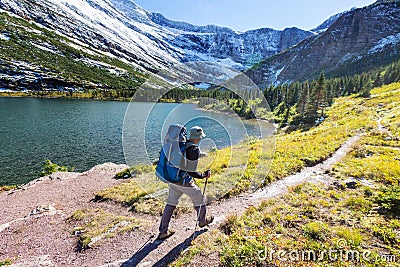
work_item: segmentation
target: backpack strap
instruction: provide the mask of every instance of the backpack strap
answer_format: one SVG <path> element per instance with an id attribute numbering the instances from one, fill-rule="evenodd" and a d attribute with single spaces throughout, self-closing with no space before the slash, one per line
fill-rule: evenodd
<path id="1" fill-rule="evenodd" d="M 186 150 L 190 147 L 197 147 L 199 146 L 192 141 L 188 140 L 185 145 L 185 153 L 186 155 Z"/>

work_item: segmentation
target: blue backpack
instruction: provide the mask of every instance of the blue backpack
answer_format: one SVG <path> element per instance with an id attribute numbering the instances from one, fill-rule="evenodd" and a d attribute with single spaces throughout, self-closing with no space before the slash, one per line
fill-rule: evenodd
<path id="1" fill-rule="evenodd" d="M 178 124 L 170 125 L 165 138 L 163 146 L 160 152 L 160 156 L 156 168 L 156 176 L 162 181 L 166 183 L 176 183 L 184 179 L 189 176 L 187 170 L 186 149 L 191 146 L 197 146 L 192 142 L 187 142 L 186 134 L 187 134 L 186 128 L 183 126 Z"/>

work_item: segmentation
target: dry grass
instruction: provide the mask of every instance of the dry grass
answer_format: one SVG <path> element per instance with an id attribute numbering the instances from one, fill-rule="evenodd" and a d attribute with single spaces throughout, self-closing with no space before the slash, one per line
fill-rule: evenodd
<path id="1" fill-rule="evenodd" d="M 338 99 L 329 111 L 329 118 L 321 125 L 306 132 L 295 132 L 288 135 L 278 136 L 276 140 L 276 151 L 271 171 L 267 176 L 269 181 L 282 178 L 300 169 L 306 165 L 312 165 L 326 158 L 351 136 L 358 132 L 367 132 L 354 147 L 350 154 L 335 166 L 334 173 L 339 179 L 356 178 L 366 178 L 373 182 L 374 186 L 363 186 L 357 183 L 354 189 L 307 183 L 294 187 L 281 198 L 262 203 L 259 207 L 250 207 L 243 216 L 231 216 L 223 223 L 220 235 L 206 233 L 204 238 L 211 240 L 207 248 L 199 249 L 200 245 L 196 243 L 171 266 L 179 266 L 183 263 L 189 263 L 203 250 L 213 249 L 219 253 L 221 266 L 263 266 L 267 265 L 280 266 L 357 266 L 400 266 L 398 262 L 387 262 L 387 260 L 400 259 L 400 223 L 396 207 L 390 204 L 400 202 L 396 187 L 400 175 L 398 141 L 400 124 L 398 115 L 400 83 L 372 89 L 372 97 L 368 99 L 349 97 Z M 351 249 L 361 253 L 365 251 L 370 253 L 368 258 L 357 261 L 343 260 L 332 261 L 327 254 L 308 260 L 282 261 L 264 253 L 274 251 L 327 251 L 331 249 Z M 378 118 L 386 128 L 386 132 L 376 132 Z M 389 208 L 397 214 L 389 213 Z"/>

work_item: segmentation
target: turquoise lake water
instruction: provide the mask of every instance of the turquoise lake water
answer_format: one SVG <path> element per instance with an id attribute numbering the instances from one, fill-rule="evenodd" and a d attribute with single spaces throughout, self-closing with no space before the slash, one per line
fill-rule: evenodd
<path id="1" fill-rule="evenodd" d="M 134 103 L 111 101 L 23 98 L 0 98 L 0 185 L 11 184 L 22 184 L 37 178 L 45 160 L 49 159 L 55 163 L 74 167 L 76 171 L 85 171 L 96 165 L 107 162 L 135 164 L 146 163 L 157 158 L 158 152 L 161 146 L 161 137 L 170 123 L 179 123 L 184 124 L 189 128 L 194 125 L 200 125 L 208 135 L 200 147 L 206 150 L 214 146 L 220 148 L 239 142 L 247 135 L 260 135 L 257 125 L 251 121 L 243 121 L 231 116 L 196 109 L 195 105 L 189 104 L 163 103 L 152 106 L 150 115 L 143 111 L 149 110 L 150 103 Z M 122 136 L 124 132 L 124 143 Z"/>

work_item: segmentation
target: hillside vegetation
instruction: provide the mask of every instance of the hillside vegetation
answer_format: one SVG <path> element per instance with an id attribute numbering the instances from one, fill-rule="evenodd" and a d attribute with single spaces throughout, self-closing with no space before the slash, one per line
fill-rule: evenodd
<path id="1" fill-rule="evenodd" d="M 146 77 L 143 73 L 122 60 L 116 58 L 105 52 L 95 50 L 86 45 L 40 26 L 30 21 L 10 15 L 3 11 L 0 15 L 0 61 L 0 71 L 3 75 L 0 81 L 0 87 L 17 90 L 31 90 L 35 91 L 50 90 L 84 91 L 92 97 L 100 97 L 105 93 L 101 90 L 107 90 L 106 96 L 116 96 L 118 92 L 133 95 L 134 89 L 140 86 Z M 25 75 L 15 75 L 19 73 Z"/>
<path id="2" fill-rule="evenodd" d="M 251 207 L 241 216 L 233 214 L 222 224 L 220 230 L 205 234 L 197 238 L 189 249 L 182 253 L 172 266 L 184 266 L 194 261 L 206 261 L 212 255 L 217 255 L 222 266 L 345 266 L 399 266 L 400 252 L 400 222 L 399 218 L 400 190 L 399 184 L 400 170 L 400 122 L 399 118 L 400 84 L 396 83 L 372 89 L 370 98 L 351 96 L 338 99 L 328 111 L 329 117 L 325 122 L 307 132 L 296 132 L 278 137 L 275 158 L 268 177 L 272 180 L 281 178 L 300 168 L 307 162 L 311 164 L 329 155 L 349 136 L 357 132 L 364 133 L 352 150 L 343 160 L 334 166 L 330 176 L 337 181 L 317 184 L 307 183 L 291 188 L 289 193 L 280 198 L 266 201 L 257 207 Z"/>

